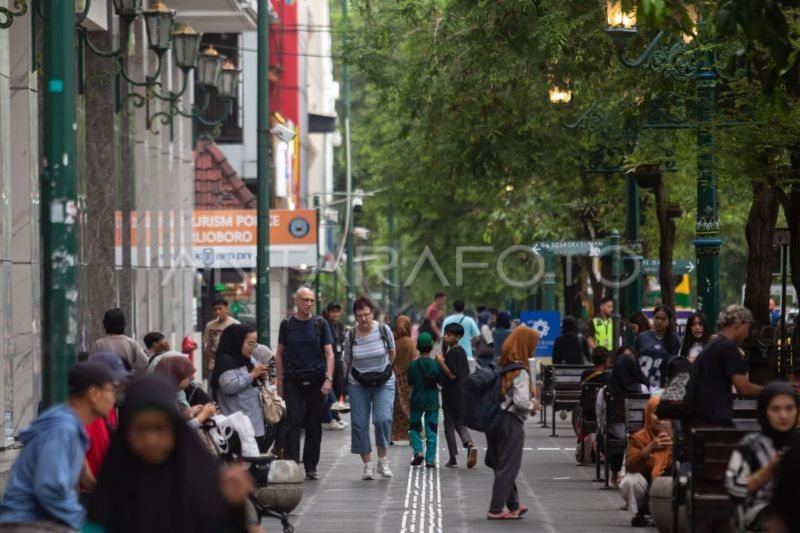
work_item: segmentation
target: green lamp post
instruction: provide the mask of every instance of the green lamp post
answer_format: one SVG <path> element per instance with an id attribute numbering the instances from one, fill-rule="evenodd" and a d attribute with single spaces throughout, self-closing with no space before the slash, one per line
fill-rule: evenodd
<path id="1" fill-rule="evenodd" d="M 714 142 L 713 122 L 715 110 L 715 88 L 718 77 L 715 54 L 711 51 L 699 49 L 693 46 L 693 35 L 685 35 L 684 39 L 666 47 L 660 47 L 665 32 L 658 33 L 638 59 L 630 60 L 624 54 L 630 40 L 637 34 L 635 6 L 629 10 L 623 9 L 620 0 L 606 0 L 607 33 L 613 41 L 621 63 L 628 68 L 648 68 L 663 75 L 667 79 L 679 81 L 694 81 L 696 94 L 694 110 L 697 152 L 697 203 L 695 248 L 697 260 L 697 307 L 713 322 L 720 308 L 719 273 L 719 254 L 721 245 L 717 205 L 717 186 L 713 160 Z M 692 9 L 687 9 L 689 16 L 696 20 L 696 12 Z"/>

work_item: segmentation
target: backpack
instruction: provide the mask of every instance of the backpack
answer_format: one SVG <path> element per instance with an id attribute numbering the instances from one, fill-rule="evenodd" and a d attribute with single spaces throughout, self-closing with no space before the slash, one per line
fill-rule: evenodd
<path id="1" fill-rule="evenodd" d="M 502 401 L 500 389 L 502 376 L 507 372 L 523 369 L 523 365 L 519 363 L 513 363 L 498 369 L 488 369 L 478 368 L 466 378 L 462 395 L 462 417 L 464 425 L 473 430 L 484 432 L 488 432 L 498 429 L 502 419 L 503 410 L 501 406 Z"/>
<path id="2" fill-rule="evenodd" d="M 662 393 L 660 402 L 656 409 L 656 416 L 665 419 L 687 419 L 692 416 L 694 409 L 694 403 L 697 384 L 697 374 L 696 365 L 707 349 L 715 343 L 716 339 L 707 345 L 695 361 L 688 366 L 677 370 L 676 374 L 671 378 L 666 388 Z"/>
<path id="3" fill-rule="evenodd" d="M 313 317 L 315 332 L 317 340 L 318 351 L 323 362 L 326 358 L 324 351 L 323 342 L 324 331 L 323 328 L 328 327 L 327 322 L 323 317 L 317 315 Z M 289 319 L 283 319 L 280 325 L 280 330 L 285 333 L 278 335 L 281 337 L 288 333 L 288 329 Z M 292 359 L 287 351 L 284 355 L 285 367 L 295 369 Z M 301 371 L 306 369 L 297 369 Z"/>
<path id="4" fill-rule="evenodd" d="M 389 327 L 383 324 L 379 324 L 379 332 L 384 345 L 385 349 L 388 355 L 389 349 L 389 343 L 388 336 L 385 329 Z M 355 341 L 355 331 L 353 327 L 352 329 L 348 330 L 346 334 L 348 341 L 349 351 L 351 358 Z"/>

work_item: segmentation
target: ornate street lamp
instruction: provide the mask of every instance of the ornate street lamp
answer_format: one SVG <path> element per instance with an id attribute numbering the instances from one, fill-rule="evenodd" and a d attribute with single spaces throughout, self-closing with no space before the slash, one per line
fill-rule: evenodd
<path id="1" fill-rule="evenodd" d="M 173 50 L 175 64 L 185 72 L 197 67 L 201 34 L 197 32 L 187 23 L 176 23 L 172 32 Z"/>
<path id="2" fill-rule="evenodd" d="M 168 9 L 166 5 L 159 0 L 156 0 L 151 9 L 144 12 L 145 21 L 150 48 L 160 56 L 164 54 L 169 49 L 171 42 L 171 35 L 175 11 Z"/>
<path id="3" fill-rule="evenodd" d="M 142 0 L 113 0 L 115 12 L 120 18 L 124 19 L 129 26 L 142 12 Z"/>
<path id="4" fill-rule="evenodd" d="M 570 80 L 565 80 L 563 84 L 555 82 L 551 77 L 549 87 L 549 98 L 552 104 L 566 104 L 570 102 L 572 98 L 572 92 Z"/>
<path id="5" fill-rule="evenodd" d="M 637 33 L 636 5 L 635 4 L 628 10 L 624 9 L 621 0 L 606 0 L 606 31 L 612 39 L 617 49 L 624 49 L 627 44 Z"/>
<path id="6" fill-rule="evenodd" d="M 240 72 L 230 60 L 226 59 L 223 64 L 222 71 L 217 87 L 219 96 L 222 98 L 235 98 L 238 93 L 238 87 Z"/>
<path id="7" fill-rule="evenodd" d="M 209 45 L 206 49 L 200 56 L 197 72 L 198 76 L 197 78 L 198 84 L 204 87 L 216 87 L 222 70 L 222 58 L 213 46 Z"/>

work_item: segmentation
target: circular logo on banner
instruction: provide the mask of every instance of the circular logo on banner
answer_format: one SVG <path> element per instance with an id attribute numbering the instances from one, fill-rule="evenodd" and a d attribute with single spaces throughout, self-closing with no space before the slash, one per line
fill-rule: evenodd
<path id="1" fill-rule="evenodd" d="M 310 230 L 310 226 L 307 220 L 301 217 L 295 217 L 289 224 L 289 231 L 292 236 L 299 239 L 304 237 L 308 234 Z"/>
<path id="2" fill-rule="evenodd" d="M 212 248 L 204 248 L 202 254 L 202 258 L 203 264 L 207 267 L 213 266 L 215 258 L 214 249 Z"/>

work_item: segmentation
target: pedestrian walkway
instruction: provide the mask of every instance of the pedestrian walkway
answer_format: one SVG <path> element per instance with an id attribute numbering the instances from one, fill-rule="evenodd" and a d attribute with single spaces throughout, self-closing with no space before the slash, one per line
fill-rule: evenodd
<path id="1" fill-rule="evenodd" d="M 540 531 L 547 533 L 597 533 L 631 531 L 630 517 L 620 509 L 622 501 L 616 492 L 600 490 L 601 484 L 592 482 L 594 467 L 576 467 L 574 456 L 575 441 L 568 423 L 561 423 L 559 432 L 563 437 L 551 438 L 549 429 L 540 428 L 539 423 L 531 420 L 526 424 L 526 440 L 522 471 L 518 484 L 521 500 L 530 510 L 522 520 L 498 522 L 486 521 L 493 475 L 483 463 L 483 449 L 478 467 L 469 471 L 464 465 L 465 456 L 459 456 L 461 466 L 457 469 L 444 468 L 447 457 L 444 447 L 439 450 L 440 469 L 409 467 L 410 449 L 407 445 L 391 447 L 389 456 L 395 478 L 388 480 L 361 481 L 361 460 L 350 453 L 350 431 L 324 432 L 323 449 L 319 470 L 321 478 L 316 482 L 306 482 L 304 499 L 292 519 L 297 531 L 313 531 L 321 528 L 343 532 L 396 532 L 405 533 Z M 485 447 L 482 434 L 475 434 L 479 449 Z"/>

